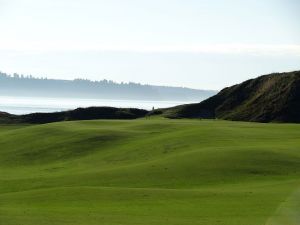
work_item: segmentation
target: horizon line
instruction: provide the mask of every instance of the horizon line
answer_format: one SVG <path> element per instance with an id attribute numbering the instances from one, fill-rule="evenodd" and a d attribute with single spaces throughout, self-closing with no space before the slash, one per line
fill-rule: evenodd
<path id="1" fill-rule="evenodd" d="M 15 73 L 7 73 L 0 70 L 0 77 L 3 73 L 4 74 L 10 78 L 19 79 L 26 79 L 43 80 L 47 80 L 66 81 L 74 81 L 78 80 L 92 82 L 100 82 L 98 83 L 105 81 L 105 80 L 109 82 L 110 80 L 113 84 L 122 85 L 130 85 L 130 83 L 143 86 L 165 87 L 170 88 L 178 88 L 194 90 L 205 91 L 215 91 L 213 92 L 220 91 L 221 90 L 209 89 L 203 89 L 180 86 L 160 85 L 159 85 L 143 83 L 140 83 L 132 81 L 117 81 L 109 79 L 104 78 L 100 80 L 95 80 L 84 78 L 79 78 L 81 77 L 69 79 L 65 78 L 61 79 L 55 78 L 51 78 L 29 74 L 30 75 L 26 75 L 21 73 L 13 72 Z M 20 77 L 14 77 L 14 74 L 18 75 Z"/>

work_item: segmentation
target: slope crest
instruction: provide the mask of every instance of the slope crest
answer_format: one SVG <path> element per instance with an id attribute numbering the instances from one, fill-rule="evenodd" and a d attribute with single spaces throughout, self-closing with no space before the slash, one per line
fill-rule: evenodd
<path id="1" fill-rule="evenodd" d="M 191 104 L 179 106 L 165 110 L 163 113 L 166 117 L 175 118 L 216 118 L 232 120 L 262 122 L 300 122 L 300 71 L 293 71 L 295 72 L 281 73 L 276 73 L 262 76 L 255 79 L 248 80 L 242 83 L 223 89 L 216 95 L 198 104 Z"/>

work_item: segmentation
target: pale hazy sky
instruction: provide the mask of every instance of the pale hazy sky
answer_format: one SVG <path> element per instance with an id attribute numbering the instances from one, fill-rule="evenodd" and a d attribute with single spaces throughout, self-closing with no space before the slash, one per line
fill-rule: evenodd
<path id="1" fill-rule="evenodd" d="M 108 0 L 0 0 L 0 70 L 9 73 L 15 72 L 52 78 L 71 79 L 80 77 L 98 80 L 105 78 L 117 81 L 126 81 L 207 89 L 218 89 L 266 73 L 296 70 L 300 70 L 300 0 L 294 0 Z"/>

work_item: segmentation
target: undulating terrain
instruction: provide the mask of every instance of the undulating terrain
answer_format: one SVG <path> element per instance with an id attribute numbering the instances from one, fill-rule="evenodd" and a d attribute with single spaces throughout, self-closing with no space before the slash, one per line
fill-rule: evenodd
<path id="1" fill-rule="evenodd" d="M 33 113 L 22 115 L 15 115 L 0 111 L 0 124 L 19 124 L 23 123 L 32 124 L 39 124 L 55 122 L 66 121 L 82 120 L 105 119 L 133 119 L 145 117 L 149 112 L 149 111 L 141 109 L 131 108 L 126 108 L 104 107 L 90 107 L 86 108 L 79 108 L 72 110 L 56 112 L 44 113 Z"/>
<path id="2" fill-rule="evenodd" d="M 273 122 L 300 123 L 300 71 L 293 71 L 295 72 L 279 73 L 264 75 L 224 89 L 217 94 L 199 103 L 181 105 L 174 107 L 149 111 L 140 109 L 128 108 L 98 107 L 80 108 L 73 110 L 50 113 L 33 113 L 25 115 L 12 115 L 4 112 L 0 112 L 0 123 L 44 123 L 64 121 L 102 119 L 133 119 L 155 115 L 159 115 L 163 117 L 175 119 L 181 118 L 222 119 L 236 121 L 261 122 Z"/>
<path id="3" fill-rule="evenodd" d="M 101 120 L 62 122 L 39 125 L 0 125 L 0 225 L 170 225 L 299 225 L 300 195 L 300 126 L 295 124 L 266 124 L 212 120 L 173 120 L 151 117 L 137 120 Z"/>
<path id="4" fill-rule="evenodd" d="M 224 89 L 217 94 L 200 103 L 183 105 L 161 111 L 158 110 L 157 113 L 163 113 L 166 117 L 173 118 L 216 118 L 229 120 L 263 122 L 287 122 L 300 123 L 300 71 L 293 71 L 295 72 L 277 73 L 261 76 Z"/>

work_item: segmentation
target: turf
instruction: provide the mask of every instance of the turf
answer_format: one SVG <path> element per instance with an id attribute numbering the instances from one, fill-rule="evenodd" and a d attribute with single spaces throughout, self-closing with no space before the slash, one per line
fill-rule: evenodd
<path id="1" fill-rule="evenodd" d="M 300 195 L 300 125 L 290 124 L 266 124 L 209 120 L 173 120 L 153 118 L 127 121 L 107 120 L 64 122 L 39 125 L 0 126 L 0 225 L 99 225 L 275 225 L 299 225 Z"/>

